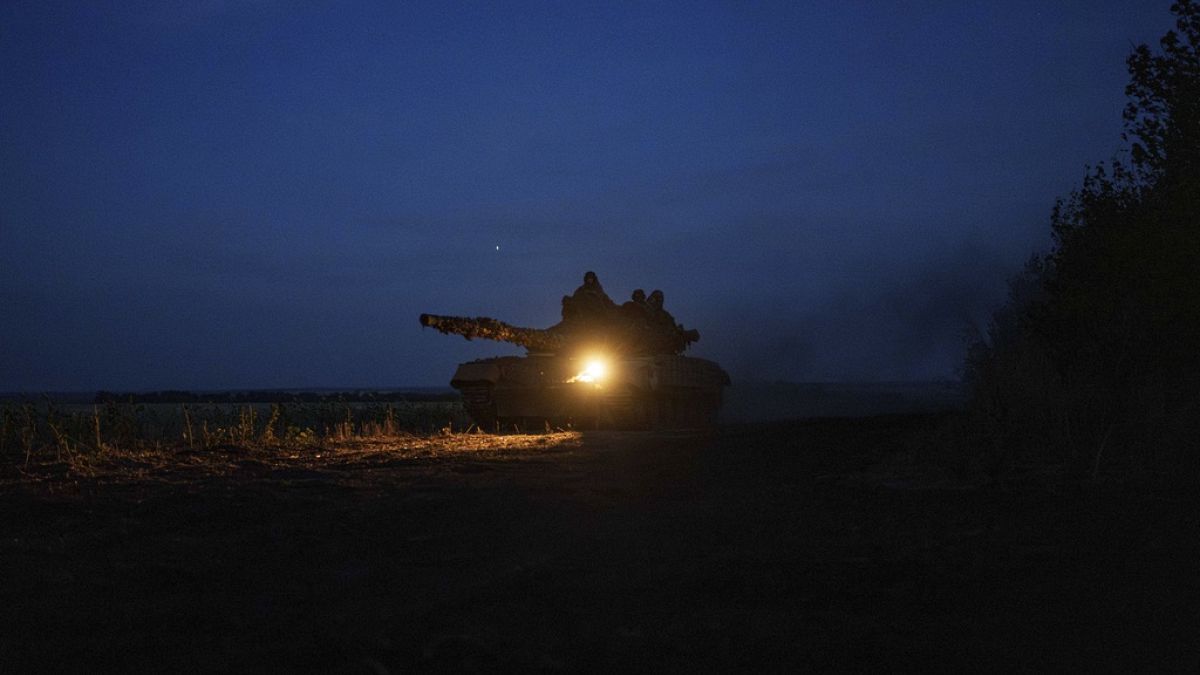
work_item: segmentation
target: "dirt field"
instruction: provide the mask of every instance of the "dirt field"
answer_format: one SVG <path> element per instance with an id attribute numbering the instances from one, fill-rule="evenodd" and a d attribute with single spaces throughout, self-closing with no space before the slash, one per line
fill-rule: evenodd
<path id="1" fill-rule="evenodd" d="M 1126 487 L 1057 483 L 983 487 L 950 472 L 908 470 L 907 458 L 938 418 L 912 416 L 727 426 L 714 435 L 613 433 L 455 437 L 344 445 L 332 451 L 259 451 L 234 447 L 64 467 L 49 465 L 23 476 L 9 468 L 0 487 L 0 671 L 319 671 L 326 672 L 703 670 L 885 667 L 889 669 L 1139 669 L 1200 670 L 1200 509 L 1196 497 L 1151 496 Z"/>

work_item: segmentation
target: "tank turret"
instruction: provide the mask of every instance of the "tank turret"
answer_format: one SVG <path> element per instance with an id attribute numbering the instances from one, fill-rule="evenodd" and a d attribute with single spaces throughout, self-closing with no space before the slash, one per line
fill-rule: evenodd
<path id="1" fill-rule="evenodd" d="M 489 317 L 469 317 L 420 314 L 421 326 L 436 328 L 440 333 L 460 335 L 469 340 L 479 338 L 510 343 L 526 348 L 530 353 L 565 354 L 599 347 L 616 354 L 679 354 L 700 337 L 698 331 L 683 329 L 671 320 L 655 323 L 645 316 L 613 310 L 608 316 L 566 320 L 547 329 L 541 329 L 517 326 Z"/>

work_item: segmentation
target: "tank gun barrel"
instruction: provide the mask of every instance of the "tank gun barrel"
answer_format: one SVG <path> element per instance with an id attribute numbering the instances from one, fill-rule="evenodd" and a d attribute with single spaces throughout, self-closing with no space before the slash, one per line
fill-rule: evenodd
<path id="1" fill-rule="evenodd" d="M 516 326 L 488 317 L 467 317 L 420 314 L 420 325 L 434 328 L 444 334 L 458 334 L 468 340 L 479 338 L 512 343 L 535 352 L 557 352 L 565 346 L 565 340 L 563 336 L 552 331 Z"/>

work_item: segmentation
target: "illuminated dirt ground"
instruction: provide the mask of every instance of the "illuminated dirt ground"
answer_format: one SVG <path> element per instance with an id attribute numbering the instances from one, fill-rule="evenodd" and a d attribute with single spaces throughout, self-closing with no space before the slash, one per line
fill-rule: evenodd
<path id="1" fill-rule="evenodd" d="M 376 672 L 519 669 L 524 671 L 841 668 L 881 664 L 891 669 L 1102 665 L 1108 670 L 1157 664 L 1185 669 L 1200 663 L 1200 512 L 1194 497 L 1150 497 L 1130 488 L 1063 483 L 983 488 L 969 475 L 915 467 L 910 460 L 939 420 L 910 417 L 729 426 L 714 435 L 605 433 L 510 436 L 465 435 L 353 443 L 322 451 L 261 451 L 230 446 L 207 452 L 162 453 L 5 473 L 0 492 L 0 672 L 242 670 Z"/>

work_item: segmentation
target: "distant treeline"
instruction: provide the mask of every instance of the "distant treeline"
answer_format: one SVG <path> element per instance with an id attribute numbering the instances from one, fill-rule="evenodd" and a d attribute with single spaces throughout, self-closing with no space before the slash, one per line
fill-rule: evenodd
<path id="1" fill-rule="evenodd" d="M 193 403 L 214 403 L 235 404 L 258 403 L 319 403 L 342 402 L 370 403 L 411 402 L 450 402 L 459 400 L 461 395 L 452 390 L 431 389 L 426 390 L 366 391 L 361 390 L 347 391 L 290 391 L 266 390 L 211 392 L 197 392 L 173 390 L 150 392 L 128 393 L 98 391 L 90 401 L 97 404 L 116 403 L 168 404 Z"/>

